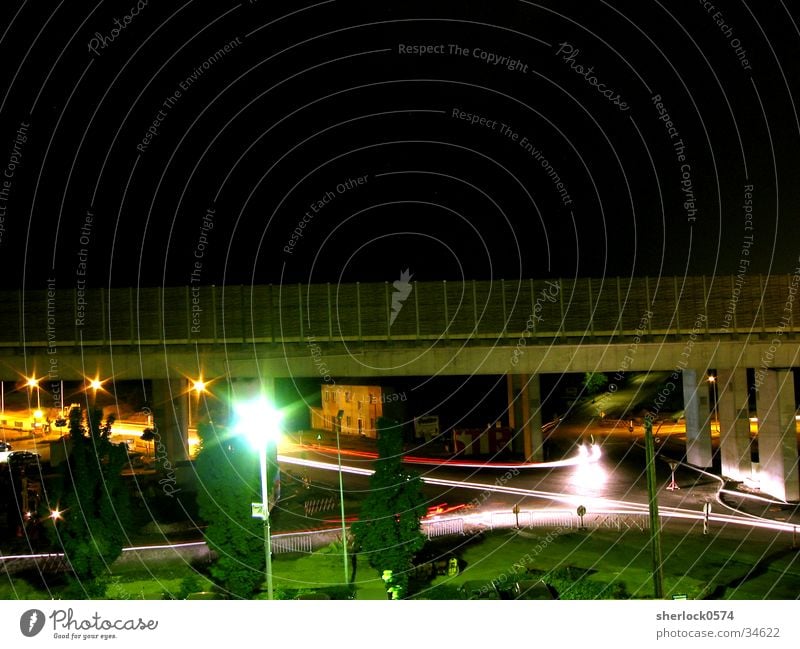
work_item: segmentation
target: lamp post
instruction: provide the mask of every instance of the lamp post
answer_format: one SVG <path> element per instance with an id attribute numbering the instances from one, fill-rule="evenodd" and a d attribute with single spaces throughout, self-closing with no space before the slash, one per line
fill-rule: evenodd
<path id="1" fill-rule="evenodd" d="M 652 421 L 648 415 L 644 423 L 645 433 L 646 471 L 650 524 L 650 539 L 652 559 L 652 575 L 654 590 L 655 599 L 663 599 L 663 563 L 660 533 L 660 523 L 658 510 L 656 476 L 655 471 L 655 457 L 652 426 Z"/>
<path id="2" fill-rule="evenodd" d="M 31 398 L 32 396 L 32 390 L 36 387 L 37 401 L 37 410 L 39 410 L 41 406 L 40 405 L 40 397 L 39 384 L 39 380 L 33 377 L 27 379 L 26 384 L 31 390 Z"/>
<path id="3" fill-rule="evenodd" d="M 97 378 L 89 380 L 89 386 L 92 390 L 92 396 L 91 407 L 95 409 L 96 403 L 97 391 L 102 388 L 102 381 Z"/>
<path id="4" fill-rule="evenodd" d="M 193 406 L 192 393 L 197 394 L 197 405 L 199 410 L 200 399 L 201 395 L 206 391 L 207 384 L 202 378 L 192 381 L 192 386 L 189 395 L 188 422 L 186 427 L 191 428 L 192 424 L 192 410 Z"/>
<path id="5" fill-rule="evenodd" d="M 265 562 L 265 574 L 267 589 L 267 596 L 269 600 L 273 600 L 273 590 L 271 546 L 270 519 L 268 453 L 270 446 L 277 443 L 277 439 L 280 433 L 281 419 L 280 413 L 263 398 L 259 398 L 253 401 L 236 404 L 235 408 L 236 420 L 234 429 L 247 437 L 252 446 L 258 450 L 260 463 L 261 495 L 260 512 L 253 515 L 263 518 L 263 527 Z"/>
<path id="6" fill-rule="evenodd" d="M 343 488 L 342 465 L 341 461 L 340 438 L 338 427 L 336 434 L 339 478 L 340 503 L 341 521 L 342 533 L 344 581 L 345 587 L 349 582 L 348 557 L 348 548 L 346 531 L 345 510 Z"/>
<path id="7" fill-rule="evenodd" d="M 718 402 L 716 376 L 712 374 L 708 376 L 707 380 L 711 387 L 713 403 L 712 417 L 712 421 L 717 424 L 717 428 L 719 429 Z"/>

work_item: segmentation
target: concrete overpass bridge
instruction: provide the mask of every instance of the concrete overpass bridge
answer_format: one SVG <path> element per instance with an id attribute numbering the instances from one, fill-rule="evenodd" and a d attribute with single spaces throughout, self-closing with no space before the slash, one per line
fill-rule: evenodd
<path id="1" fill-rule="evenodd" d="M 711 465 L 709 398 L 704 379 L 710 370 L 716 370 L 723 474 L 739 481 L 751 475 L 748 400 L 751 389 L 757 392 L 761 490 L 788 500 L 800 500 L 795 420 L 794 372 L 800 352 L 800 323 L 794 323 L 794 305 L 800 280 L 800 269 L 793 275 L 415 282 L 396 286 L 388 283 L 89 289 L 49 286 L 42 290 L 0 291 L 0 379 L 7 381 L 34 375 L 49 383 L 98 375 L 119 380 L 150 379 L 154 409 L 172 456 L 179 458 L 186 448 L 186 377 L 226 378 L 229 386 L 257 380 L 269 389 L 276 377 L 312 377 L 341 383 L 342 378 L 487 374 L 508 376 L 509 414 L 528 458 L 541 456 L 541 401 L 538 376 L 545 373 L 671 371 L 666 390 L 682 389 L 686 414 L 688 460 L 699 467 Z M 657 414 L 669 394 L 657 396 L 650 410 Z"/>

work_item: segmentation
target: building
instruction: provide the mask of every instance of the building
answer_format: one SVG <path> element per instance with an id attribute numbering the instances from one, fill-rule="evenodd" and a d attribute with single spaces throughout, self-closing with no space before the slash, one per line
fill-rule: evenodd
<path id="1" fill-rule="evenodd" d="M 321 408 L 311 407 L 311 428 L 326 430 L 347 435 L 358 435 L 375 438 L 377 419 L 383 415 L 383 405 L 387 398 L 398 396 L 394 393 L 386 395 L 380 386 L 349 385 L 322 385 L 321 390 Z"/>

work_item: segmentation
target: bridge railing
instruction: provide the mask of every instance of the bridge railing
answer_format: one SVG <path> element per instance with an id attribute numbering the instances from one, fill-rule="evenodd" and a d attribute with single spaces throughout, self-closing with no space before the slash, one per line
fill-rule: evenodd
<path id="1" fill-rule="evenodd" d="M 548 340 L 607 339 L 625 336 L 683 336 L 694 331 L 702 336 L 771 333 L 781 326 L 784 333 L 794 333 L 792 275 L 750 276 L 743 281 L 732 276 L 687 277 L 414 282 L 407 296 L 388 283 L 95 289 L 0 291 L 0 346 L 134 345 L 307 342 L 311 338 L 317 341 L 349 341 L 446 340 L 542 338 Z"/>

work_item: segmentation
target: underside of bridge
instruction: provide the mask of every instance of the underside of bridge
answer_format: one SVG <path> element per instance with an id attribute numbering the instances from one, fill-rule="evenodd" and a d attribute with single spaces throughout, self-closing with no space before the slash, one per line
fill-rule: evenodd
<path id="1" fill-rule="evenodd" d="M 739 368 L 735 370 L 716 369 L 715 384 L 709 394 L 708 368 L 686 368 L 679 374 L 670 374 L 659 395 L 675 390 L 683 400 L 686 435 L 686 461 L 696 467 L 706 469 L 712 466 L 712 427 L 717 421 L 719 433 L 718 450 L 722 476 L 757 487 L 764 493 L 786 501 L 800 501 L 794 379 L 792 370 L 766 370 L 757 375 L 757 385 L 748 382 L 746 370 Z M 506 416 L 513 432 L 512 449 L 528 461 L 535 462 L 545 459 L 540 375 L 533 373 L 508 373 L 505 380 L 508 405 Z M 161 440 L 172 463 L 188 458 L 186 381 L 173 379 L 152 380 L 153 403 Z M 271 399 L 275 393 L 275 377 L 237 377 L 230 382 L 222 381 L 217 385 L 221 403 L 230 397 L 240 399 L 261 393 Z M 755 438 L 756 452 L 751 437 L 751 418 L 749 393 L 755 389 L 758 433 Z M 656 395 L 651 411 L 658 415 L 661 397 Z"/>

